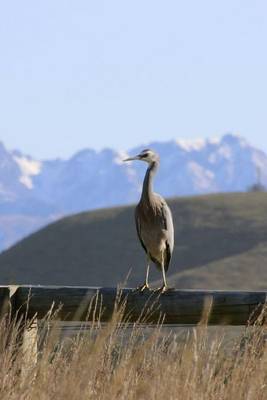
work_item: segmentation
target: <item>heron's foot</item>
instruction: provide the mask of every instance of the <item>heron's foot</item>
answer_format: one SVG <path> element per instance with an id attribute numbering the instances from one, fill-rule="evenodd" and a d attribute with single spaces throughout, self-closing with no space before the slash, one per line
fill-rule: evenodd
<path id="1" fill-rule="evenodd" d="M 136 288 L 135 291 L 142 292 L 146 290 L 150 290 L 150 288 L 148 284 L 146 283 L 145 283 L 141 285 Z"/>
<path id="2" fill-rule="evenodd" d="M 171 289 L 166 285 L 162 285 L 162 286 L 156 289 L 155 288 L 155 292 L 160 293 L 164 293 L 169 290 Z"/>

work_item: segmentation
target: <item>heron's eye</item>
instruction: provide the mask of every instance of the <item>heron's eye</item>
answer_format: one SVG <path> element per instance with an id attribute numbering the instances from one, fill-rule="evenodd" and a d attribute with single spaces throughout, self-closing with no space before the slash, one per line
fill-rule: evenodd
<path id="1" fill-rule="evenodd" d="M 142 154 L 142 158 L 143 156 L 144 158 L 148 156 L 149 154 L 150 153 L 146 153 Z"/>

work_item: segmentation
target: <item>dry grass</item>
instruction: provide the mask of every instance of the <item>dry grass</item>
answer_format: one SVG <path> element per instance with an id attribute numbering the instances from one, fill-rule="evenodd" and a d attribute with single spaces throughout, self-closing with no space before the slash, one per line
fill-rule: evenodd
<path id="1" fill-rule="evenodd" d="M 22 346 L 18 345 L 21 332 L 18 324 L 8 322 L 7 318 L 3 318 L 0 327 L 0 400 L 7 400 L 43 400 L 124 399 L 172 399 L 193 400 L 210 399 L 223 400 L 240 399 L 259 400 L 267 398 L 267 353 L 265 341 L 266 328 L 262 323 L 262 319 L 252 326 L 244 330 L 241 338 L 225 347 L 223 334 L 209 335 L 209 330 L 204 319 L 201 324 L 182 337 L 172 334 L 167 334 L 161 326 L 149 331 L 142 325 L 125 326 L 120 323 L 121 313 L 117 312 L 110 323 L 102 327 L 98 322 L 93 324 L 90 330 L 58 345 L 57 330 L 53 330 L 45 339 L 36 363 L 27 360 Z"/>

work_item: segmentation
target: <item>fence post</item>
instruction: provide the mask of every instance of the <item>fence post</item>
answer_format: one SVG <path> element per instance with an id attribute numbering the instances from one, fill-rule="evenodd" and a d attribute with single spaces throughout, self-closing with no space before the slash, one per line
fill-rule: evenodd
<path id="1" fill-rule="evenodd" d="M 26 375 L 31 368 L 34 367 L 37 361 L 37 355 L 38 351 L 37 347 L 38 341 L 38 332 L 37 319 L 33 318 L 29 319 L 27 313 L 22 314 L 20 309 L 21 305 L 17 302 L 18 293 L 20 286 L 11 285 L 8 287 L 9 291 L 9 305 L 11 321 L 17 326 L 17 336 L 16 340 L 18 348 L 20 347 L 23 357 L 22 373 Z"/>
<path id="2" fill-rule="evenodd" d="M 0 286 L 0 306 L 1 304 L 0 313 L 1 317 L 5 317 L 9 314 L 10 310 L 10 298 L 9 294 L 10 294 L 9 288 L 6 286 Z"/>

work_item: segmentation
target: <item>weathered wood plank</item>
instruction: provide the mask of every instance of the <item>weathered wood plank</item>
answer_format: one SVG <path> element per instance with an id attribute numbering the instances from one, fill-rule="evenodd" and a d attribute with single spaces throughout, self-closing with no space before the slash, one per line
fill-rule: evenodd
<path id="1" fill-rule="evenodd" d="M 120 293 L 120 300 L 126 303 L 125 314 L 130 322 L 138 321 L 141 315 L 146 315 L 145 321 L 151 323 L 157 323 L 160 317 L 164 315 L 164 324 L 195 324 L 200 321 L 203 311 L 204 304 L 207 299 L 212 299 L 213 304 L 209 320 L 210 325 L 222 323 L 230 325 L 245 325 L 254 309 L 261 309 L 257 306 L 265 303 L 267 292 L 229 291 L 172 290 L 162 294 L 147 292 L 136 292 L 131 289 L 123 289 Z M 43 286 L 20 286 L 15 293 L 16 299 L 15 305 L 23 312 L 28 311 L 28 317 L 32 318 L 36 315 L 38 319 L 43 318 L 51 308 L 52 304 L 54 310 L 60 307 L 56 319 L 68 321 L 73 320 L 79 321 L 92 320 L 101 310 L 101 321 L 106 322 L 111 318 L 116 300 L 117 290 L 113 288 L 71 287 Z M 87 312 L 91 303 L 91 312 Z M 97 306 L 95 298 L 98 297 Z"/>

